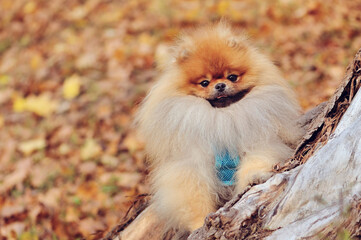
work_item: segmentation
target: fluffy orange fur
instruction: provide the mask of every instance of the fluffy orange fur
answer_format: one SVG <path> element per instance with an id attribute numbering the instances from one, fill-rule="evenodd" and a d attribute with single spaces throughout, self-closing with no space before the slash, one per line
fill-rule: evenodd
<path id="1" fill-rule="evenodd" d="M 222 22 L 215 25 L 201 28 L 183 34 L 173 49 L 174 53 L 170 61 L 160 74 L 158 80 L 145 99 L 137 116 L 139 130 L 145 140 L 147 153 L 152 169 L 151 178 L 153 195 L 153 205 L 159 216 L 168 222 L 169 226 L 192 230 L 201 226 L 207 214 L 215 210 L 223 198 L 227 198 L 229 188 L 224 187 L 218 178 L 215 168 L 215 154 L 227 150 L 234 156 L 240 156 L 241 161 L 236 174 L 236 183 L 232 194 L 243 192 L 249 184 L 264 181 L 272 175 L 272 168 L 275 164 L 283 162 L 291 156 L 293 148 L 303 133 L 296 123 L 300 111 L 292 92 L 274 64 L 257 50 L 243 35 L 232 29 L 226 23 Z"/>

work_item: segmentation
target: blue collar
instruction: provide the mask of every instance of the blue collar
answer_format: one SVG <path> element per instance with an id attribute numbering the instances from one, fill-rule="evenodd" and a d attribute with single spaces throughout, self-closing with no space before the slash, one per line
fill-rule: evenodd
<path id="1" fill-rule="evenodd" d="M 215 165 L 217 173 L 217 175 L 220 181 L 225 185 L 230 186 L 234 184 L 235 180 L 235 176 L 234 176 L 240 161 L 240 157 L 238 156 L 234 158 L 232 158 L 232 157 L 228 151 L 228 149 L 220 154 L 216 154 L 215 157 Z"/>

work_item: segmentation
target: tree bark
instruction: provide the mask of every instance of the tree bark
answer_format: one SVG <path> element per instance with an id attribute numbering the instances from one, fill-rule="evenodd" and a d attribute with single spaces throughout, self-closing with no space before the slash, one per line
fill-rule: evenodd
<path id="1" fill-rule="evenodd" d="M 343 237 L 361 238 L 361 129 L 361 93 L 358 92 L 361 80 L 361 48 L 348 68 L 344 79 L 340 87 L 328 102 L 320 105 L 300 118 L 299 123 L 308 130 L 293 157 L 283 166 L 278 166 L 276 170 L 278 173 L 262 184 L 254 186 L 245 193 L 234 198 L 216 212 L 208 215 L 203 226 L 189 235 L 188 240 L 209 239 L 316 239 Z M 142 207 L 133 207 L 133 213 L 129 213 L 126 218 L 111 231 L 104 239 L 124 239 L 128 240 L 145 239 L 171 239 L 186 238 L 185 234 L 173 230 L 163 233 L 164 224 L 157 219 L 150 207 L 146 208 L 147 202 L 144 198 Z"/>

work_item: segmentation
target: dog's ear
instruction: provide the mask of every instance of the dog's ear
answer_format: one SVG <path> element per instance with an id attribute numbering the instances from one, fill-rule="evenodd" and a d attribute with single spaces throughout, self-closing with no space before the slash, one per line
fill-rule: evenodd
<path id="1" fill-rule="evenodd" d="M 169 63 L 180 63 L 184 61 L 189 57 L 190 53 L 188 49 L 187 50 L 183 44 L 181 44 L 174 46 L 170 46 L 166 44 L 159 44 L 156 49 L 155 54 L 155 58 L 157 66 L 158 69 L 162 70 L 169 66 Z"/>
<path id="2" fill-rule="evenodd" d="M 173 61 L 173 57 L 171 48 L 169 45 L 161 43 L 161 44 L 158 45 L 155 50 L 155 60 L 157 68 L 161 70 L 166 69 L 166 68 L 169 64 L 169 62 Z"/>
<path id="3" fill-rule="evenodd" d="M 191 36 L 193 32 L 192 31 L 190 28 L 189 30 L 185 30 L 181 33 L 174 46 L 172 49 L 173 55 L 175 62 L 181 63 L 189 58 L 191 54 L 194 49 L 194 44 L 195 46 L 194 40 Z"/>
<path id="4" fill-rule="evenodd" d="M 189 57 L 190 53 L 187 49 L 180 49 L 180 50 L 177 57 L 177 61 L 180 62 L 184 61 Z"/>
<path id="5" fill-rule="evenodd" d="M 183 62 L 189 58 L 191 54 L 191 50 L 188 48 L 187 48 L 186 44 L 182 44 L 178 45 L 172 49 L 173 51 L 173 61 L 178 63 L 182 63 Z"/>
<path id="6" fill-rule="evenodd" d="M 227 46 L 231 47 L 229 48 L 240 49 L 247 49 L 245 48 L 249 47 L 249 43 L 247 35 L 243 34 L 241 34 L 241 35 L 229 37 L 226 41 L 227 41 Z"/>
<path id="7" fill-rule="evenodd" d="M 227 40 L 227 45 L 232 48 L 236 48 L 239 44 L 239 43 L 235 37 L 231 37 L 231 38 Z"/>

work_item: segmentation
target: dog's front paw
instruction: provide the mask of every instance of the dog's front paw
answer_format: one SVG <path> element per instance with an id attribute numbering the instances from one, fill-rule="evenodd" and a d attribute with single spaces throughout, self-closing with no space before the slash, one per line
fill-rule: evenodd
<path id="1" fill-rule="evenodd" d="M 254 176 L 253 177 L 251 183 L 249 184 L 253 185 L 251 186 L 261 184 L 265 182 L 274 175 L 274 172 L 264 172 L 257 174 Z"/>
<path id="2" fill-rule="evenodd" d="M 246 172 L 241 170 L 238 175 L 238 180 L 236 188 L 237 189 L 237 193 L 243 193 L 249 190 L 251 186 L 257 185 L 265 182 L 274 175 L 274 172 L 270 171 L 261 171 L 254 169 L 254 170 L 250 172 Z"/>

